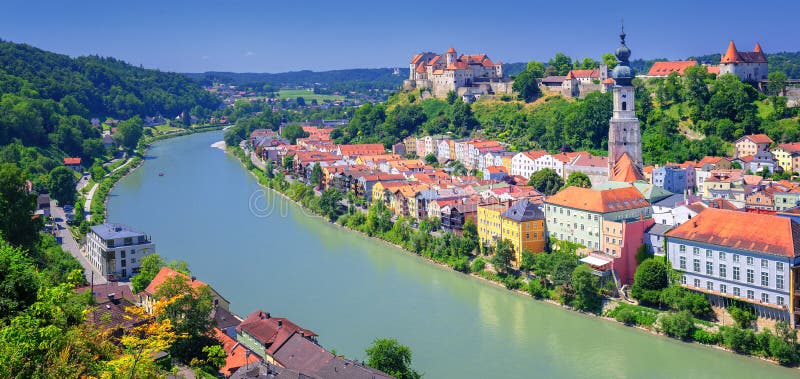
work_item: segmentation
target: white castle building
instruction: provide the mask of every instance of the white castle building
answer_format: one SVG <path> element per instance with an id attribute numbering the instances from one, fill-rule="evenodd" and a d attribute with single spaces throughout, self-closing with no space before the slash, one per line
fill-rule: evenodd
<path id="1" fill-rule="evenodd" d="M 454 91 L 467 100 L 472 100 L 487 94 L 512 93 L 512 81 L 503 76 L 502 62 L 493 62 L 486 54 L 458 55 L 452 46 L 445 54 L 438 54 L 430 52 L 425 52 L 414 55 L 410 62 L 410 72 L 409 79 L 404 82 L 404 89 L 411 90 L 416 88 L 429 89 L 434 97 L 446 97 L 450 91 Z"/>
<path id="2" fill-rule="evenodd" d="M 725 54 L 721 57 L 720 66 L 720 75 L 730 73 L 738 76 L 743 82 L 758 82 L 767 80 L 768 70 L 768 64 L 767 59 L 759 43 L 756 43 L 754 50 L 752 52 L 738 51 L 733 41 L 730 42 Z"/>

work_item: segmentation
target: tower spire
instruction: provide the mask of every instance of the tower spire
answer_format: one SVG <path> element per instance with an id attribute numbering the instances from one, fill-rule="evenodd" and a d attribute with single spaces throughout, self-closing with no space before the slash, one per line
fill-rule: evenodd
<path id="1" fill-rule="evenodd" d="M 621 31 L 620 36 L 621 42 L 624 46 L 625 43 L 625 40 L 626 34 L 624 30 L 624 17 L 621 17 Z"/>

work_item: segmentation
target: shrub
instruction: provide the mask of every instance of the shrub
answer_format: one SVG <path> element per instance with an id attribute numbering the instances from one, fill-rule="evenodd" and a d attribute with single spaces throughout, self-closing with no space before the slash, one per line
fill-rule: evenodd
<path id="1" fill-rule="evenodd" d="M 468 258 L 465 256 L 460 256 L 462 257 L 455 258 L 455 257 L 451 258 L 451 260 L 450 264 L 453 268 L 455 270 L 461 272 L 467 273 L 469 272 L 471 268 L 469 264 Z"/>
<path id="2" fill-rule="evenodd" d="M 659 301 L 660 291 L 668 287 L 669 283 L 668 279 L 669 271 L 665 263 L 659 260 L 653 259 L 647 259 L 638 266 L 634 278 L 634 283 L 631 288 L 631 295 L 643 303 L 650 304 L 657 304 Z"/>
<path id="3" fill-rule="evenodd" d="M 727 308 L 729 313 L 736 323 L 740 328 L 749 328 L 756 319 L 757 317 L 755 313 L 754 309 L 751 305 L 738 301 L 737 301 Z"/>
<path id="4" fill-rule="evenodd" d="M 522 284 L 520 280 L 514 276 L 509 274 L 507 274 L 502 278 L 502 282 L 507 289 L 513 290 L 518 289 L 520 288 Z"/>
<path id="5" fill-rule="evenodd" d="M 476 258 L 472 263 L 470 266 L 470 271 L 474 273 L 480 272 L 483 271 L 485 267 L 485 263 L 482 258 Z"/>
<path id="6" fill-rule="evenodd" d="M 730 327 L 721 328 L 724 345 L 730 348 L 737 353 L 748 353 L 752 352 L 756 345 L 755 333 L 750 329 L 744 329 L 738 326 Z"/>
<path id="7" fill-rule="evenodd" d="M 694 329 L 693 338 L 694 340 L 701 343 L 710 345 L 714 345 L 718 344 L 721 340 L 721 335 L 718 333 L 709 332 L 701 328 Z"/>
<path id="8" fill-rule="evenodd" d="M 661 326 L 661 330 L 670 337 L 686 340 L 691 340 L 695 327 L 694 322 L 690 313 L 690 312 L 684 310 L 677 313 L 663 315 L 660 320 Z"/>
<path id="9" fill-rule="evenodd" d="M 637 324 L 637 317 L 633 309 L 627 307 L 623 307 L 625 308 L 619 310 L 616 314 L 615 319 L 620 322 L 624 323 L 626 325 L 631 326 Z"/>
<path id="10" fill-rule="evenodd" d="M 528 282 L 527 286 L 527 290 L 530 295 L 534 298 L 539 299 L 544 298 L 548 296 L 548 292 L 539 279 L 533 279 Z"/>

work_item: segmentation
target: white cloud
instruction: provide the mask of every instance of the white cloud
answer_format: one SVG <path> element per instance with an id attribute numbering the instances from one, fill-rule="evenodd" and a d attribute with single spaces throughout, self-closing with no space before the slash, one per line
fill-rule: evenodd
<path id="1" fill-rule="evenodd" d="M 211 58 L 207 55 L 203 55 L 201 58 L 201 60 L 208 60 Z"/>
<path id="2" fill-rule="evenodd" d="M 248 57 L 256 55 L 253 53 L 255 52 L 250 51 L 246 51 L 244 55 Z"/>

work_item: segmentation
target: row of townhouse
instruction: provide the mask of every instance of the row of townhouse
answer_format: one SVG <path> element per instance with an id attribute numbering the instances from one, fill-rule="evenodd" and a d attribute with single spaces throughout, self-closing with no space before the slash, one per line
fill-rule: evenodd
<path id="1" fill-rule="evenodd" d="M 601 185 L 607 182 L 609 177 L 608 162 L 606 157 L 595 156 L 587 152 L 564 152 L 556 154 L 551 154 L 544 150 L 532 150 L 534 151 L 521 152 L 514 155 L 511 159 L 510 175 L 517 175 L 525 178 L 529 178 L 536 172 L 546 168 L 552 169 L 565 179 L 573 172 L 581 172 L 587 175 L 590 179 L 593 186 Z"/>

